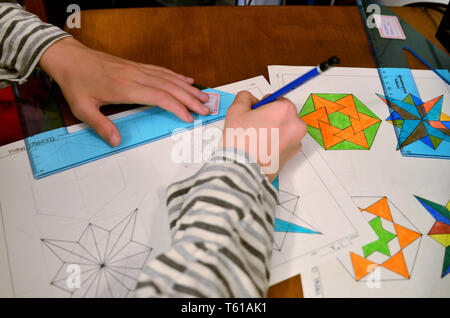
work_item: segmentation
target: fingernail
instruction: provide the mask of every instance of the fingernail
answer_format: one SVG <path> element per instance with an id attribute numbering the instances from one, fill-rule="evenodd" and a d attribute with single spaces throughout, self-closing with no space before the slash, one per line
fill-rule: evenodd
<path id="1" fill-rule="evenodd" d="M 120 142 L 120 139 L 118 135 L 114 133 L 108 138 L 109 143 L 114 147 L 118 146 Z"/>
<path id="2" fill-rule="evenodd" d="M 193 116 L 189 113 L 188 113 L 185 118 L 186 118 L 187 123 L 188 122 L 192 122 L 194 120 Z"/>
<path id="3" fill-rule="evenodd" d="M 209 107 L 205 106 L 202 106 L 202 108 L 206 113 L 207 115 L 210 111 Z"/>
<path id="4" fill-rule="evenodd" d="M 209 95 L 203 92 L 200 92 L 200 98 L 205 100 L 205 102 L 209 100 Z"/>
<path id="5" fill-rule="evenodd" d="M 194 79 L 189 77 L 184 76 L 184 79 L 189 82 L 194 82 Z"/>

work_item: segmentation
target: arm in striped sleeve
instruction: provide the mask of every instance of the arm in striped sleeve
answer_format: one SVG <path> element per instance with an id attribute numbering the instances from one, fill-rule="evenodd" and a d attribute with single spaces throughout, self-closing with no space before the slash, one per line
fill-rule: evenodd
<path id="1" fill-rule="evenodd" d="M 43 22 L 36 16 L 26 11 L 15 1 L 4 1 L 0 0 L 0 88 L 9 84 L 16 83 L 20 84 L 26 81 L 26 79 L 30 74 L 47 48 L 60 39 L 70 35 L 55 26 Z"/>
<path id="2" fill-rule="evenodd" d="M 193 177 L 169 186 L 167 201 L 172 238 L 172 244 L 170 249 L 149 262 L 145 267 L 137 285 L 136 296 L 141 297 L 266 297 L 269 279 L 269 271 L 273 240 L 273 221 L 277 195 L 275 190 L 256 163 L 249 163 L 246 154 L 234 149 L 222 149 L 217 151 Z"/>

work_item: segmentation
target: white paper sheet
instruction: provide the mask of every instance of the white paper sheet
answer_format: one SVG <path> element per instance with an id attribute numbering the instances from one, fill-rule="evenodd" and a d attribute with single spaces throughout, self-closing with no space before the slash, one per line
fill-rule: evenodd
<path id="1" fill-rule="evenodd" d="M 309 147 L 305 146 L 301 152 L 287 163 L 280 174 L 280 204 L 277 208 L 277 217 L 316 231 L 321 234 L 285 233 L 275 233 L 275 243 L 272 260 L 271 275 L 271 284 L 277 283 L 295 275 L 306 269 L 311 268 L 311 264 L 319 264 L 331 258 L 348 253 L 348 249 L 375 238 L 364 219 L 358 213 L 355 205 L 322 159 L 313 152 Z M 291 211 L 293 202 L 295 202 L 295 214 L 288 219 L 286 211 Z M 292 200 L 292 194 L 298 196 L 298 201 Z M 287 199 L 287 203 L 282 202 Z"/>
<path id="2" fill-rule="evenodd" d="M 0 251 L 2 255 L 0 265 L 0 295 L 22 297 L 87 297 L 132 296 L 136 277 L 145 262 L 169 247 L 170 240 L 165 201 L 165 189 L 170 183 L 190 176 L 198 170 L 203 163 L 174 163 L 170 158 L 176 141 L 169 137 L 38 180 L 33 178 L 23 140 L 0 148 L 0 209 L 2 225 L 0 229 Z M 367 226 L 357 214 L 349 212 L 356 209 L 330 173 L 320 177 L 316 172 L 322 165 L 319 157 L 308 159 L 302 153 L 290 162 L 280 177 L 280 189 L 299 196 L 297 208 L 289 215 L 294 223 L 300 219 L 323 234 L 317 235 L 277 233 L 276 240 L 281 249 L 274 251 L 272 278 L 272 283 L 286 279 L 298 273 L 302 267 L 314 265 L 362 238 L 358 233 L 360 227 Z M 263 76 L 217 88 L 233 93 L 247 88 L 259 99 L 271 89 Z M 188 140 L 200 132 L 198 128 L 178 135 L 179 140 Z M 76 269 L 71 264 L 78 266 L 81 272 L 81 288 L 77 288 Z M 202 143 L 203 148 L 211 147 L 211 141 L 206 140 Z M 212 124 L 220 131 L 223 121 Z M 292 202 L 283 202 L 289 209 Z"/>
<path id="3" fill-rule="evenodd" d="M 296 105 L 299 112 L 311 93 L 328 93 L 351 94 L 355 96 L 382 120 L 370 150 L 325 150 L 309 135 L 304 140 L 305 148 L 315 147 L 317 155 L 320 155 L 359 207 L 365 208 L 383 197 L 387 197 L 394 221 L 422 234 L 421 238 L 411 243 L 412 251 L 402 249 L 409 276 L 408 279 L 382 267 L 358 281 L 349 254 L 302 272 L 302 283 L 305 297 L 359 297 L 450 296 L 449 275 L 441 279 L 444 251 L 444 247 L 431 238 L 427 234 L 435 221 L 413 195 L 416 195 L 445 206 L 450 198 L 450 161 L 439 159 L 405 158 L 396 150 L 397 142 L 393 126 L 386 121 L 389 115 L 388 107 L 375 93 L 384 95 L 376 69 L 354 68 L 333 68 L 287 95 Z M 412 71 L 421 96 L 424 102 L 443 94 L 443 102 L 442 113 L 450 114 L 450 95 L 449 87 L 431 71 Z M 272 86 L 276 90 L 312 68 L 310 67 L 269 66 L 269 73 Z M 378 264 L 384 261 L 382 253 L 375 252 L 368 258 Z M 399 250 L 395 239 L 389 242 L 389 248 L 393 254 Z M 383 228 L 395 233 L 391 223 L 382 220 Z M 360 247 L 352 251 L 361 254 Z M 369 214 L 365 213 L 366 217 L 370 218 Z M 373 241 L 368 240 L 363 245 Z"/>
<path id="4" fill-rule="evenodd" d="M 281 219 L 321 233 L 320 235 L 299 233 L 276 232 L 272 260 L 270 285 L 276 284 L 297 274 L 303 269 L 309 268 L 311 264 L 317 264 L 336 254 L 344 252 L 351 245 L 374 237 L 372 233 L 366 233 L 366 237 L 360 237 L 361 227 L 367 229 L 367 225 L 362 218 L 349 212 L 357 209 L 321 159 L 321 158 L 313 155 L 306 158 L 304 151 L 291 160 L 284 168 L 280 175 L 280 202 L 286 202 L 277 207 L 277 216 Z M 235 83 L 216 88 L 235 94 L 242 90 L 247 90 L 260 100 L 264 95 L 272 93 L 273 89 L 262 75 L 247 81 Z M 317 175 L 318 170 L 323 171 L 321 176 Z M 313 152 L 313 150 L 307 149 L 306 151 Z M 339 228 L 333 225 L 340 224 Z"/>

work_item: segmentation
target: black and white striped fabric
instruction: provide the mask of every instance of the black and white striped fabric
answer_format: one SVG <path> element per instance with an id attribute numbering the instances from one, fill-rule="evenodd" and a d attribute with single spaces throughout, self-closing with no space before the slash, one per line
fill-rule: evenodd
<path id="1" fill-rule="evenodd" d="M 43 22 L 36 16 L 26 11 L 18 4 L 14 1 L 8 1 L 0 0 L 0 87 L 4 87 L 12 83 L 22 84 L 30 74 L 39 61 L 40 58 L 46 49 L 56 41 L 70 35 L 55 26 Z"/>
<path id="2" fill-rule="evenodd" d="M 247 157 L 233 149 L 221 149 L 215 153 L 196 175 L 186 180 L 171 185 L 167 192 L 167 203 L 173 243 L 170 249 L 147 264 L 137 286 L 137 297 L 265 297 L 268 289 L 270 261 L 272 250 L 274 213 L 277 197 L 275 189 L 263 174 L 256 163 L 249 163 Z"/>

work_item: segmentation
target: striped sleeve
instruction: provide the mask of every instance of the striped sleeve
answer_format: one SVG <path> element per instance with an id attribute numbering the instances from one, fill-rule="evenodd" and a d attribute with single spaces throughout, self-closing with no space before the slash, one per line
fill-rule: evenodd
<path id="1" fill-rule="evenodd" d="M 30 74 L 38 62 L 45 50 L 56 41 L 70 35 L 55 26 L 43 22 L 36 16 L 26 11 L 18 4 L 14 1 L 4 1 L 0 0 L 0 87 L 15 83 L 22 84 Z"/>
<path id="2" fill-rule="evenodd" d="M 277 200 L 277 193 L 266 177 L 262 173 L 258 164 L 249 162 L 249 158 L 243 153 L 238 152 L 234 149 L 222 149 L 217 151 L 193 177 L 169 186 L 167 193 L 167 202 L 172 239 L 172 243 L 170 249 L 147 263 L 137 285 L 136 297 L 265 297 L 268 289 L 270 261 L 272 252 L 274 212 Z"/>

